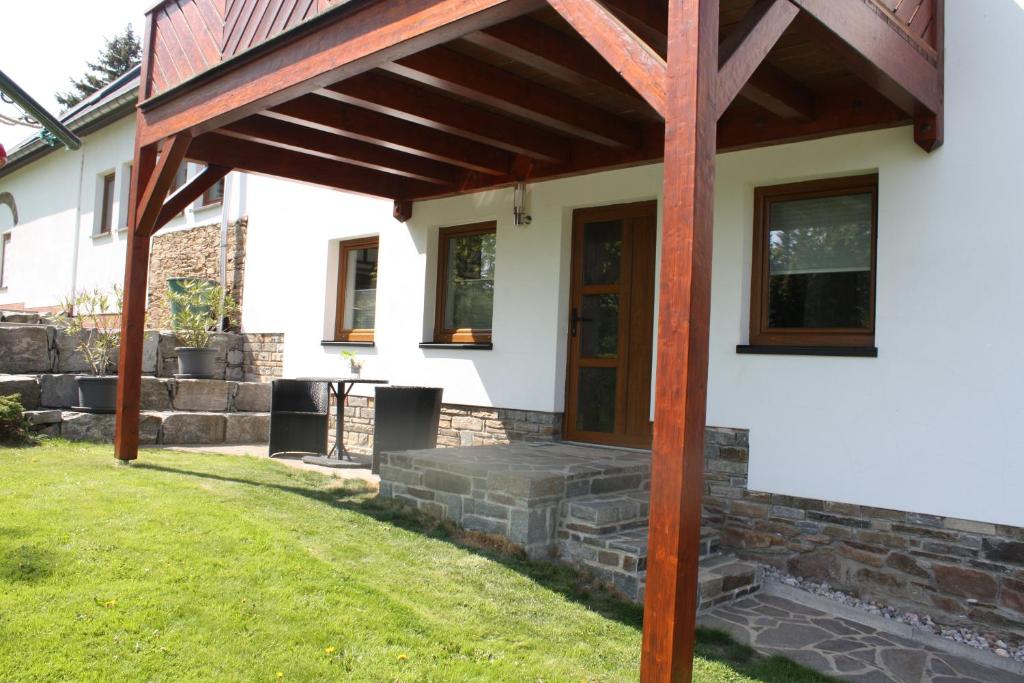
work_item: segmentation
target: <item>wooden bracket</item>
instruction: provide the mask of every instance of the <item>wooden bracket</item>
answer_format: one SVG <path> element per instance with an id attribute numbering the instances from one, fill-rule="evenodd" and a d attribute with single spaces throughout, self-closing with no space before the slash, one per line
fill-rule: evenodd
<path id="1" fill-rule="evenodd" d="M 205 169 L 171 194 L 163 204 L 150 234 L 154 234 L 216 183 L 227 175 L 232 169 L 226 166 L 208 165 Z"/>
<path id="2" fill-rule="evenodd" d="M 137 220 L 134 230 L 137 235 L 148 238 L 154 231 L 166 196 L 172 185 L 178 170 L 186 155 L 191 139 L 190 133 L 183 131 L 164 142 L 152 174 L 140 199 Z"/>
<path id="3" fill-rule="evenodd" d="M 756 69 L 761 65 L 768 53 L 797 16 L 799 9 L 788 0 L 761 0 L 750 10 L 737 27 L 719 46 L 719 70 L 717 79 L 716 106 L 716 118 L 720 118 L 725 111 L 748 82 Z"/>
<path id="4" fill-rule="evenodd" d="M 663 119 L 666 115 L 667 108 L 666 97 L 667 65 L 665 60 L 649 45 L 642 40 L 611 11 L 597 0 L 548 0 L 549 4 L 615 69 Z"/>
<path id="5" fill-rule="evenodd" d="M 412 217 L 413 209 L 413 202 L 408 200 L 396 200 L 394 201 L 393 212 L 393 217 L 398 221 L 404 223 L 408 221 Z"/>

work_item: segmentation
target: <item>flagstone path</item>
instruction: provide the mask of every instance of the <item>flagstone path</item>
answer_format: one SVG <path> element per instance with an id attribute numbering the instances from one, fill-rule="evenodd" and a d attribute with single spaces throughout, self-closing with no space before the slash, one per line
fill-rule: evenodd
<path id="1" fill-rule="evenodd" d="M 742 642 L 765 654 L 782 656 L 839 679 L 859 683 L 1023 683 L 1021 675 L 981 665 L 970 659 L 945 652 L 875 628 L 773 595 L 759 593 L 726 606 L 719 607 L 700 617 L 702 626 L 726 631 Z"/>

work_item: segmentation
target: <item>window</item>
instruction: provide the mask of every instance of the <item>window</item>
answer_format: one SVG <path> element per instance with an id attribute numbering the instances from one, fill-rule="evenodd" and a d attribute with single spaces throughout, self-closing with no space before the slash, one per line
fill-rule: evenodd
<path id="1" fill-rule="evenodd" d="M 222 178 L 204 192 L 199 200 L 198 207 L 203 208 L 222 203 L 224 195 L 225 179 Z"/>
<path id="2" fill-rule="evenodd" d="M 114 220 L 115 173 L 113 172 L 101 176 L 100 207 L 100 218 L 96 230 L 96 235 L 110 234 Z"/>
<path id="3" fill-rule="evenodd" d="M 372 342 L 374 338 L 378 258 L 379 244 L 378 237 L 342 242 L 340 248 L 338 296 L 338 305 L 336 317 L 336 341 Z"/>
<path id="4" fill-rule="evenodd" d="M 437 308 L 435 318 L 435 342 L 464 343 L 489 343 L 491 338 L 495 266 L 496 223 L 490 222 L 479 224 L 440 229 L 439 241 Z"/>
<path id="5" fill-rule="evenodd" d="M 6 288 L 9 283 L 8 281 L 9 277 L 11 260 L 10 247 L 12 233 L 8 232 L 0 236 L 0 288 Z"/>
<path id="6" fill-rule="evenodd" d="M 751 296 L 750 344 L 754 346 L 829 347 L 874 347 L 875 251 L 877 227 L 877 175 L 871 175 L 758 188 L 755 192 L 755 210 Z"/>

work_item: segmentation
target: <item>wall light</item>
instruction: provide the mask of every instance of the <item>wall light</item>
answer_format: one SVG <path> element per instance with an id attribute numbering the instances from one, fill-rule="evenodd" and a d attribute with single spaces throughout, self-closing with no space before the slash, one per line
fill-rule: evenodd
<path id="1" fill-rule="evenodd" d="M 532 221 L 532 217 L 526 213 L 525 203 L 526 199 L 526 184 L 521 182 L 515 185 L 513 197 L 513 208 L 514 224 L 517 226 L 523 226 L 530 225 Z"/>

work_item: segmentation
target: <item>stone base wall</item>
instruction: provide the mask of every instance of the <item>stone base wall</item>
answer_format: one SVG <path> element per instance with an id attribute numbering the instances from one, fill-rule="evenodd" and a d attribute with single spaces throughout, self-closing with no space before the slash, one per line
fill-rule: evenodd
<path id="1" fill-rule="evenodd" d="M 147 306 L 148 326 L 167 329 L 171 327 L 166 283 L 168 278 L 193 276 L 220 281 L 220 249 L 221 227 L 218 223 L 188 229 L 157 234 L 153 239 L 149 268 L 150 291 Z M 226 290 L 241 308 L 243 301 L 243 289 L 247 224 L 247 218 L 243 217 L 228 226 L 226 265 Z"/>
<path id="2" fill-rule="evenodd" d="M 720 529 L 722 544 L 744 558 L 756 560 L 801 577 L 823 581 L 867 600 L 876 600 L 908 610 L 930 613 L 937 621 L 951 624 L 968 623 L 977 628 L 1024 637 L 1024 528 L 919 513 L 754 491 L 747 489 L 748 435 L 744 430 L 714 430 L 708 432 L 704 505 L 706 525 Z"/>
<path id="3" fill-rule="evenodd" d="M 519 441 L 555 441 L 561 437 L 561 414 L 543 412 L 444 404 L 441 411 L 437 446 L 443 447 L 506 444 Z M 350 396 L 344 411 L 345 419 L 344 445 L 353 453 L 371 454 L 373 447 L 374 415 L 374 398 Z M 334 431 L 333 406 L 330 429 Z"/>

